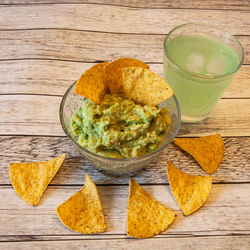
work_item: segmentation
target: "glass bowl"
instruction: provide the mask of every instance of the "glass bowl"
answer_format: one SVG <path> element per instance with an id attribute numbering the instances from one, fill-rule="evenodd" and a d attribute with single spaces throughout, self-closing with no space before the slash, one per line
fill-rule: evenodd
<path id="1" fill-rule="evenodd" d="M 122 174 L 135 171 L 147 165 L 151 161 L 159 155 L 172 141 L 175 137 L 178 131 L 180 126 L 181 116 L 180 108 L 177 100 L 175 96 L 172 97 L 159 105 L 161 109 L 163 107 L 168 108 L 171 121 L 170 126 L 160 146 L 156 150 L 146 154 L 142 156 L 130 158 L 113 158 L 101 156 L 95 153 L 89 151 L 82 147 L 77 141 L 77 136 L 74 135 L 70 125 L 70 119 L 77 109 L 81 107 L 84 97 L 74 93 L 74 90 L 76 82 L 74 82 L 68 89 L 65 93 L 62 99 L 59 112 L 61 125 L 68 138 L 69 138 L 82 155 L 95 167 L 99 170 L 106 171 L 113 174 Z"/>

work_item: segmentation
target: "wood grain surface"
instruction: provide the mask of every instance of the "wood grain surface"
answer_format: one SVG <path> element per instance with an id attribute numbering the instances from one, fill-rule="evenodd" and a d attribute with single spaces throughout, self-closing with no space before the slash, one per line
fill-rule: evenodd
<path id="1" fill-rule="evenodd" d="M 62 96 L 70 85 L 76 80 L 78 79 L 83 72 L 95 64 L 95 63 L 72 62 L 68 61 L 29 59 L 20 60 L 0 61 L 0 72 L 1 76 L 0 81 L 1 86 L 0 90 L 0 94 L 27 94 L 54 95 Z M 250 98 L 250 88 L 246 87 L 249 82 L 250 74 L 250 65 L 243 65 L 241 69 L 235 75 L 232 82 L 228 87 L 222 97 L 223 98 Z M 161 62 L 157 64 L 149 64 L 152 71 L 163 77 L 163 66 Z"/>
<path id="2" fill-rule="evenodd" d="M 250 10 L 249 4 L 249 0 L 227 0 L 229 1 L 213 0 L 206 1 L 196 0 L 191 1 L 179 0 L 174 1 L 168 0 L 159 0 L 155 1 L 147 0 L 132 0 L 134 1 L 126 0 L 105 0 L 105 2 L 102 0 L 85 0 L 84 2 L 81 0 L 2 0 L 1 3 L 3 5 L 16 5 L 21 4 L 19 5 L 39 4 L 37 5 L 44 4 L 77 4 L 75 3 L 82 4 L 87 4 L 85 3 L 94 4 L 101 4 L 127 7 L 142 8 L 165 8 L 169 9 L 174 8 L 181 9 L 185 8 L 190 9 L 201 9 L 212 10 L 216 9 L 225 10 L 235 10 L 233 11 L 241 10 L 246 11 Z"/>
<path id="3" fill-rule="evenodd" d="M 206 174 L 193 159 L 193 158 L 181 150 L 172 143 L 159 158 L 150 163 L 146 168 L 119 178 L 111 175 L 103 175 L 98 171 L 84 158 L 80 154 L 68 139 L 63 137 L 53 137 L 17 136 L 13 137 L 7 136 L 1 136 L 0 139 L 0 169 L 0 183 L 5 185 L 10 183 L 8 170 L 10 163 L 15 162 L 44 161 L 63 153 L 67 155 L 66 160 L 57 174 L 50 184 L 57 185 L 82 185 L 85 173 L 89 173 L 97 184 L 105 185 L 112 184 L 127 184 L 130 177 L 136 178 L 140 183 L 147 184 L 167 184 L 168 180 L 166 174 L 166 161 L 170 161 L 184 171 L 191 174 L 202 175 Z M 213 175 L 213 183 L 225 183 L 250 182 L 250 170 L 249 166 L 250 158 L 250 137 L 237 138 L 224 138 L 225 147 L 223 160 L 219 168 Z"/>
<path id="4" fill-rule="evenodd" d="M 59 118 L 59 106 L 62 98 L 57 96 L 31 95 L 2 95 L 0 101 L 1 110 L 0 113 L 2 120 L 0 123 L 0 134 L 19 135 L 34 135 L 61 136 L 65 135 L 60 125 Z M 202 122 L 194 124 L 182 124 L 178 136 L 199 136 L 216 133 L 219 133 L 223 136 L 248 136 L 250 133 L 250 116 L 245 115 L 250 113 L 250 99 L 221 99 L 217 104 L 213 112 L 210 117 Z"/>
<path id="5" fill-rule="evenodd" d="M 167 9 L 129 8 L 121 6 L 90 4 L 76 4 L 72 5 L 64 4 L 56 5 L 50 4 L 48 5 L 38 5 L 27 6 L 23 5 L 17 6 L 3 6 L 0 10 L 0 16 L 4 16 L 4 20 L 0 24 L 0 29 L 8 30 L 9 29 L 27 29 L 48 28 L 71 29 L 90 31 L 96 31 L 114 33 L 153 34 L 165 34 L 171 29 L 176 26 L 190 21 L 203 22 L 218 25 L 223 28 L 230 28 L 231 33 L 235 35 L 250 35 L 249 24 L 250 26 L 249 13 L 245 11 L 217 10 L 213 10 L 211 15 L 211 11 L 200 9 Z M 4 25 L 8 22 L 8 26 Z"/>
<path id="6" fill-rule="evenodd" d="M 150 0 L 136 1 L 124 0 L 1 0 L 0 5 L 0 199 L 0 249 L 137 249 L 142 247 L 146 249 L 241 249 L 248 250 L 250 245 L 250 201 L 249 197 L 250 187 L 250 63 L 250 0 L 212 0 L 206 1 L 196 0 L 190 1 Z M 193 137 L 217 133 L 222 134 L 225 145 L 224 158 L 219 168 L 212 176 L 213 182 L 212 189 L 207 201 L 200 210 L 188 217 L 183 216 L 172 195 L 166 173 L 166 161 L 169 160 L 185 172 L 198 175 L 206 174 L 190 156 L 171 143 L 160 157 L 141 170 L 122 176 L 115 176 L 96 170 L 77 150 L 63 132 L 59 120 L 59 106 L 63 95 L 69 86 L 87 69 L 98 62 L 114 60 L 119 57 L 133 57 L 147 62 L 153 71 L 162 76 L 163 44 L 165 36 L 173 27 L 188 22 L 202 22 L 214 24 L 227 30 L 238 38 L 243 46 L 245 54 L 243 65 L 237 73 L 209 118 L 199 124 L 182 124 L 177 137 Z M 151 195 L 177 213 L 177 219 L 167 231 L 151 239 L 136 240 L 126 236 L 126 215 L 129 177 L 137 180 Z M 94 181 L 100 193 L 108 228 L 107 232 L 102 234 L 86 235 L 76 233 L 63 226 L 56 215 L 56 207 L 79 189 L 84 183 L 84 177 L 87 172 Z M 65 152 L 67 157 L 61 168 L 46 190 L 38 207 L 29 206 L 17 196 L 9 181 L 9 163 L 14 162 L 41 161 L 49 159 Z"/>
<path id="7" fill-rule="evenodd" d="M 194 249 L 194 247 L 198 249 L 204 249 L 204 248 L 220 250 L 229 249 L 237 249 L 248 250 L 248 245 L 250 244 L 250 240 L 248 236 L 232 236 L 224 237 L 220 236 L 208 237 L 188 237 L 181 239 L 177 236 L 170 239 L 161 238 L 151 239 L 147 239 L 143 240 L 143 249 L 152 249 L 152 246 L 157 246 L 158 249 L 163 249 L 167 247 L 169 249 Z M 126 250 L 127 249 L 137 250 L 137 249 L 142 247 L 142 242 L 134 239 L 120 239 L 116 240 L 108 238 L 104 240 L 89 240 L 91 241 L 74 240 L 64 241 L 66 240 L 58 241 L 40 241 L 22 242 L 21 247 L 23 249 L 45 249 L 49 247 L 52 249 L 64 248 L 67 249 L 71 248 L 76 249 L 118 249 Z M 20 243 L 15 242 L 13 243 L 2 243 L 1 247 L 6 249 L 10 248 L 15 250 L 20 248 Z"/>
<path id="8" fill-rule="evenodd" d="M 181 238 L 190 233 L 194 236 L 197 235 L 219 235 L 221 230 L 225 234 L 229 235 L 233 232 L 237 234 L 249 234 L 250 212 L 249 214 L 250 204 L 249 199 L 246 199 L 246 194 L 250 192 L 250 185 L 246 184 L 222 184 L 218 185 L 214 184 L 207 201 L 203 207 L 197 212 L 187 217 L 183 216 L 176 203 L 172 195 L 169 185 L 151 185 L 143 186 L 147 192 L 156 198 L 160 202 L 177 213 L 176 219 L 172 226 L 162 234 L 179 234 Z M 0 217 L 0 229 L 3 235 L 46 235 L 50 232 L 55 235 L 75 235 L 76 233 L 71 231 L 62 224 L 58 218 L 56 212 L 56 207 L 63 202 L 80 189 L 80 187 L 58 187 L 54 186 L 47 189 L 40 202 L 38 207 L 33 207 L 27 204 L 19 198 L 11 187 L 0 187 L 0 193 L 2 200 L 0 207 L 1 212 Z M 126 238 L 126 226 L 128 185 L 122 186 L 115 185 L 111 186 L 98 186 L 98 190 L 100 194 L 107 227 L 107 231 L 103 234 L 120 236 L 118 238 Z M 4 222 L 6 218 L 9 218 L 9 225 L 7 228 Z M 91 239 L 91 235 L 87 237 Z"/>
<path id="9" fill-rule="evenodd" d="M 136 34 L 116 33 L 96 32 L 76 30 L 58 29 L 49 29 L 37 28 L 39 29 L 17 30 L 0 30 L 0 38 L 1 46 L 5 48 L 5 49 L 0 50 L 0 61 L 12 60 L 35 59 L 46 59 L 61 60 L 81 62 L 87 62 L 110 61 L 118 58 L 119 57 L 132 57 L 147 62 L 162 63 L 164 54 L 163 49 L 163 42 L 168 30 L 163 34 Z M 249 36 L 236 36 L 242 44 L 245 49 L 245 55 L 244 64 L 250 64 L 249 53 L 250 45 Z"/>

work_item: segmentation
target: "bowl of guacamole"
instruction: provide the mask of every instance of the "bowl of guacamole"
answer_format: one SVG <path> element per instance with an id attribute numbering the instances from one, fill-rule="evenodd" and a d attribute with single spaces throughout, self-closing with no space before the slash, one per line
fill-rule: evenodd
<path id="1" fill-rule="evenodd" d="M 107 94 L 100 104 L 95 104 L 88 99 L 74 93 L 75 82 L 69 88 L 63 97 L 60 107 L 60 120 L 63 130 L 82 155 L 96 168 L 116 174 L 121 174 L 134 171 L 146 166 L 151 161 L 155 159 L 172 141 L 178 132 L 180 125 L 180 110 L 178 102 L 175 96 L 173 96 L 156 107 L 137 104 L 132 100 L 127 98 L 122 94 Z"/>

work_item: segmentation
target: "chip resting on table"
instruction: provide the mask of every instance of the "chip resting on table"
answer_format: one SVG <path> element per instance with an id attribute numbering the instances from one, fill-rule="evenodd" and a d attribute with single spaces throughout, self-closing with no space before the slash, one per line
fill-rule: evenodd
<path id="1" fill-rule="evenodd" d="M 91 234 L 103 232 L 107 229 L 103 212 L 103 210 L 99 194 L 96 186 L 94 182 L 90 178 L 87 173 L 85 179 L 85 184 L 82 188 L 63 203 L 57 207 L 57 212 L 58 216 L 63 224 L 70 229 L 74 231 L 86 234 Z"/>
<path id="2" fill-rule="evenodd" d="M 208 174 L 212 174 L 216 171 L 220 164 L 223 158 L 224 150 L 224 144 L 221 135 L 217 134 L 216 135 L 204 136 L 205 137 L 195 138 L 175 138 L 173 142 L 182 149 L 192 156 Z"/>
<path id="3" fill-rule="evenodd" d="M 172 224 L 176 217 L 176 214 L 165 206 L 157 201 L 152 197 L 134 180 L 130 178 L 129 185 L 129 196 L 128 200 L 127 223 L 127 234 L 132 237 L 137 238 L 148 238 L 153 236 L 159 234 L 164 231 Z"/>
<path id="4" fill-rule="evenodd" d="M 182 171 L 173 165 L 172 163 L 168 162 L 167 165 L 167 172 L 170 186 L 173 194 L 177 203 L 182 211 L 184 215 L 189 215 L 199 209 L 206 201 L 208 197 L 210 190 L 211 190 L 212 180 L 211 176 L 199 176 L 187 174 Z"/>
<path id="5" fill-rule="evenodd" d="M 65 155 L 62 155 L 50 160 L 42 162 L 17 163 L 11 163 L 9 168 L 9 172 L 10 178 L 12 185 L 19 197 L 29 204 L 33 206 L 37 206 L 42 196 L 48 185 L 55 175 L 61 166 L 66 156 Z"/>

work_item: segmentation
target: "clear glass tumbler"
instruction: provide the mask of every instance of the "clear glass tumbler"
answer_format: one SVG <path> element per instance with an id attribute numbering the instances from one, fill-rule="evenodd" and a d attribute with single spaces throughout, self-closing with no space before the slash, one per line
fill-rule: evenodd
<path id="1" fill-rule="evenodd" d="M 198 122 L 207 118 L 220 98 L 226 88 L 230 83 L 234 74 L 242 66 L 244 55 L 243 48 L 237 39 L 229 33 L 217 27 L 211 25 L 199 23 L 188 23 L 179 26 L 170 31 L 166 36 L 164 43 L 164 75 L 165 79 L 173 89 L 180 105 L 181 111 L 181 119 L 185 122 Z"/>

